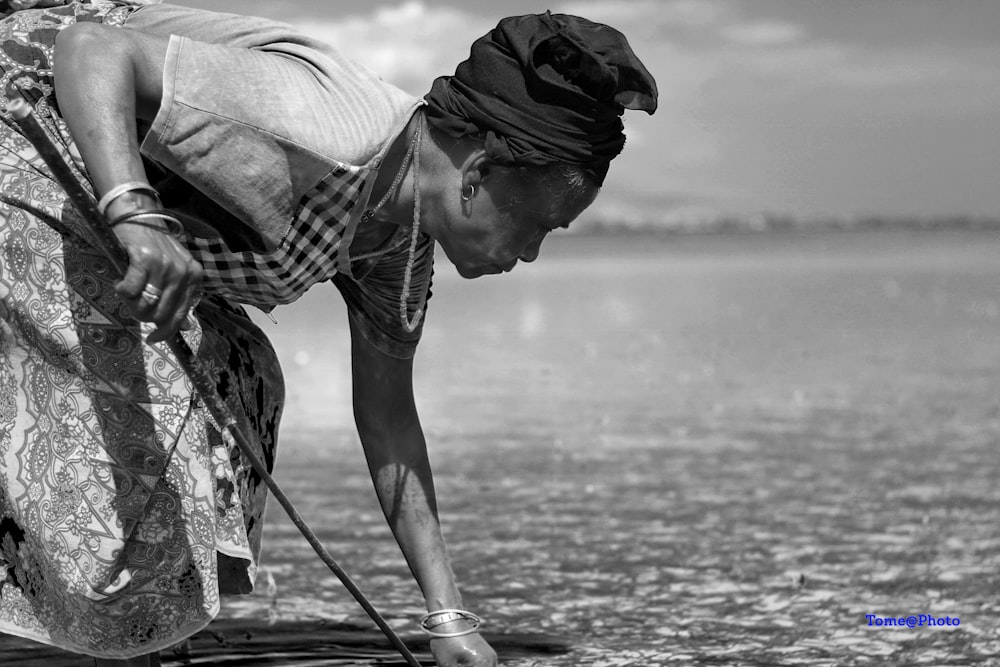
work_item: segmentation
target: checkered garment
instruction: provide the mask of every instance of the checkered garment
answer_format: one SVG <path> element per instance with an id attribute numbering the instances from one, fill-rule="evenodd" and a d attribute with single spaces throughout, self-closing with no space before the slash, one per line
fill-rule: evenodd
<path id="1" fill-rule="evenodd" d="M 300 297 L 313 285 L 331 278 L 338 272 L 336 260 L 342 237 L 353 209 L 365 184 L 364 172 L 355 167 L 338 166 L 305 194 L 288 232 L 277 249 L 270 252 L 234 251 L 220 238 L 205 239 L 188 234 L 184 240 L 193 257 L 202 264 L 205 271 L 203 285 L 206 292 L 220 295 L 238 302 L 268 310 L 276 305 L 291 303 Z"/>

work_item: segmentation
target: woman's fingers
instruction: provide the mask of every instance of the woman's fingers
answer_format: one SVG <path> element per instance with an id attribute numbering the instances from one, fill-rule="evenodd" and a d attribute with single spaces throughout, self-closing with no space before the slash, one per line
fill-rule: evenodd
<path id="1" fill-rule="evenodd" d="M 161 301 L 160 308 L 157 312 L 157 316 L 153 320 L 158 328 L 147 337 L 147 341 L 151 343 L 167 340 L 184 327 L 189 314 L 195 305 L 195 294 L 202 275 L 202 267 L 192 259 L 188 258 L 183 264 L 183 274 L 174 281 L 169 301 Z"/>
<path id="2" fill-rule="evenodd" d="M 203 272 L 201 267 L 172 236 L 146 227 L 132 226 L 128 230 L 125 222 L 116 232 L 128 251 L 130 263 L 125 276 L 115 288 L 125 301 L 134 317 L 142 321 L 153 322 L 158 328 L 148 336 L 148 342 L 157 342 L 167 339 L 179 330 L 194 302 L 194 296 Z"/>
<path id="3" fill-rule="evenodd" d="M 160 297 L 155 295 L 157 291 L 162 292 L 162 288 L 158 287 L 158 280 L 156 276 L 151 275 L 152 264 L 140 258 L 130 251 L 130 260 L 128 269 L 124 277 L 116 286 L 116 291 L 126 304 L 132 316 L 139 320 L 146 321 L 151 317 Z"/>
<path id="4" fill-rule="evenodd" d="M 137 300 L 141 293 L 147 282 L 147 271 L 145 267 L 137 265 L 135 261 L 130 261 L 128 269 L 122 280 L 115 286 L 117 294 L 123 299 L 128 300 Z"/>

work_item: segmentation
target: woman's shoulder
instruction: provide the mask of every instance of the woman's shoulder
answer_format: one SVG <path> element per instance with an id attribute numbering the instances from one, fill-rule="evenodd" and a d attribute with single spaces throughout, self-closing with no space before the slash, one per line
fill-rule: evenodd
<path id="1" fill-rule="evenodd" d="M 416 245 L 411 247 L 411 229 L 401 228 L 381 245 L 383 252 L 374 252 L 372 257 L 352 261 L 351 276 L 339 272 L 332 279 L 346 302 L 349 314 L 362 335 L 378 349 L 388 355 L 397 358 L 412 358 L 422 335 L 423 317 L 417 315 L 418 311 L 425 311 L 431 295 L 434 241 L 424 234 L 418 234 Z M 416 326 L 408 327 L 403 318 L 404 311 L 408 322 L 413 323 L 419 317 Z M 410 275 L 408 284 L 406 278 L 408 264 Z"/>
<path id="2" fill-rule="evenodd" d="M 174 85 L 164 91 L 164 105 L 171 105 L 180 96 L 185 106 L 264 131 L 282 141 L 344 164 L 363 166 L 379 151 L 400 119 L 416 105 L 419 99 L 378 78 L 374 73 L 331 46 L 304 34 L 291 25 L 258 17 L 212 12 L 166 4 L 142 7 L 129 17 L 126 28 L 170 38 L 166 78 Z"/>
<path id="3" fill-rule="evenodd" d="M 293 42 L 321 48 L 322 44 L 304 35 L 291 24 L 258 16 L 223 12 L 165 3 L 145 3 L 142 7 L 137 8 L 126 23 L 128 28 L 159 36 L 179 35 L 202 42 L 225 45 L 235 48 L 266 48 L 272 45 Z"/>
<path id="4" fill-rule="evenodd" d="M 378 154 L 402 119 L 408 117 L 419 101 L 395 89 L 322 44 L 301 36 L 288 26 L 262 19 L 199 12 L 167 5 L 154 5 L 137 10 L 125 26 L 132 29 L 170 36 L 160 109 L 142 144 L 142 153 L 211 197 L 237 217 L 270 239 L 287 227 L 304 195 L 335 168 L 365 166 Z"/>

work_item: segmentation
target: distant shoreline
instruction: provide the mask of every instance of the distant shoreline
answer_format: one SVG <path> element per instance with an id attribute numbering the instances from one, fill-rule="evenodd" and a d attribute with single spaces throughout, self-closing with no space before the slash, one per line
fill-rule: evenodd
<path id="1" fill-rule="evenodd" d="M 859 252 L 866 254 L 884 252 L 928 252 L 937 257 L 944 248 L 961 249 L 975 248 L 976 257 L 983 253 L 992 258 L 1000 244 L 1000 222 L 989 225 L 898 224 L 890 225 L 821 225 L 751 228 L 747 226 L 723 225 L 676 229 L 614 229 L 608 228 L 561 231 L 549 235 L 542 247 L 542 256 L 576 258 L 598 256 L 665 254 L 674 258 L 734 253 L 738 255 L 779 250 L 794 253 L 810 253 Z"/>
<path id="2" fill-rule="evenodd" d="M 763 216 L 751 218 L 722 218 L 712 221 L 648 223 L 633 224 L 621 222 L 582 221 L 575 229 L 571 224 L 570 233 L 574 236 L 602 237 L 609 236 L 648 237 L 702 235 L 807 233 L 862 232 L 1000 232 L 1000 218 L 966 217 L 905 218 L 871 217 L 852 219 L 816 219 L 806 220 L 777 216 Z"/>

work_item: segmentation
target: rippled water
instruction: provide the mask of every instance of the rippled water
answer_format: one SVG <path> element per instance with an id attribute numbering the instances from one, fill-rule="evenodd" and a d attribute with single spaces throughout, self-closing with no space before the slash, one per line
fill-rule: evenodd
<path id="1" fill-rule="evenodd" d="M 463 282 L 442 265 L 418 362 L 418 401 L 436 470 L 443 517 L 467 607 L 480 613 L 505 666 L 1000 664 L 1000 486 L 1000 344 L 1000 235 L 989 233 L 870 234 L 610 240 L 570 239 L 546 249 L 549 255 L 502 278 Z M 266 324 L 283 356 L 291 391 L 277 478 L 334 554 L 400 633 L 425 649 L 412 621 L 421 613 L 420 597 L 378 511 L 350 420 L 347 344 L 342 308 L 331 292 L 278 311 L 279 326 Z M 230 602 L 219 621 L 193 641 L 188 657 L 164 655 L 167 664 L 401 665 L 276 506 L 272 510 L 258 594 Z M 958 628 L 868 628 L 865 615 L 959 617 Z"/>

